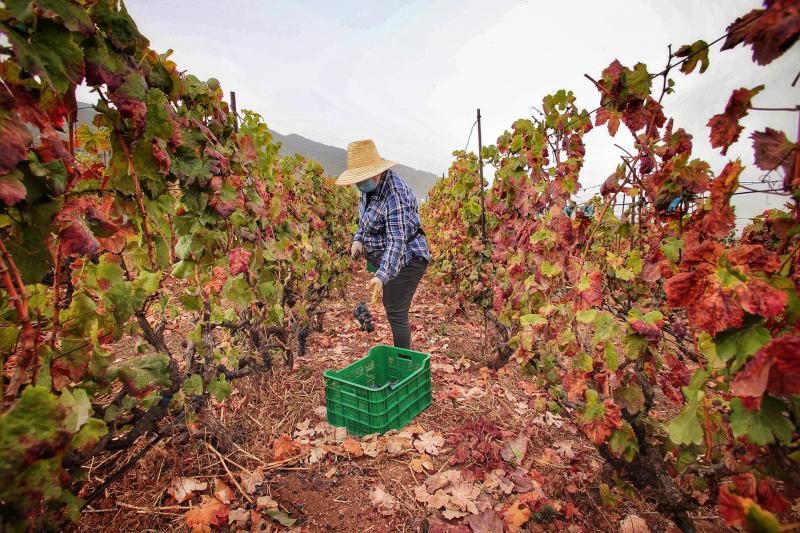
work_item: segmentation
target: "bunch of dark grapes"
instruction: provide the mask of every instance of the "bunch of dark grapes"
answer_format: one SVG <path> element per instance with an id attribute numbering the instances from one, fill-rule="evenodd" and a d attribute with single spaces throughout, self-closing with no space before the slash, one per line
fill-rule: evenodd
<path id="1" fill-rule="evenodd" d="M 374 328 L 372 317 L 367 306 L 364 302 L 360 302 L 355 306 L 354 316 L 359 322 L 361 326 L 361 330 L 368 332 L 372 332 Z"/>
<path id="2" fill-rule="evenodd" d="M 309 332 L 308 327 L 304 327 L 299 330 L 298 334 L 299 354 L 300 358 L 304 356 L 306 351 L 306 343 Z"/>

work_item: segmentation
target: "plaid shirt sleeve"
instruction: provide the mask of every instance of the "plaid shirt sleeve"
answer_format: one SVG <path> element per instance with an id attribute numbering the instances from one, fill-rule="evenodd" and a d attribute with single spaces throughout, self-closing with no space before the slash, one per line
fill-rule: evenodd
<path id="1" fill-rule="evenodd" d="M 413 205 L 408 205 L 404 198 L 395 187 L 391 187 L 387 196 L 386 235 L 386 248 L 379 267 L 375 275 L 385 285 L 390 280 L 397 276 L 401 267 L 401 261 L 405 252 L 407 229 L 407 213 L 413 209 Z"/>
<path id="2" fill-rule="evenodd" d="M 365 209 L 365 199 L 362 193 L 359 200 L 359 223 L 356 231 L 353 238 L 353 241 L 359 241 L 363 242 L 362 227 L 360 222 L 364 215 Z"/>

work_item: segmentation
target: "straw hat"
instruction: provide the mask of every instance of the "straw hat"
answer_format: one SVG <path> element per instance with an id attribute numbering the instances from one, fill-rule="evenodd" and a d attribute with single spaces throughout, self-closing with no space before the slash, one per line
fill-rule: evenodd
<path id="1" fill-rule="evenodd" d="M 347 149 L 347 169 L 336 180 L 336 185 L 351 185 L 365 180 L 381 173 L 397 164 L 396 162 L 384 159 L 379 154 L 375 146 L 374 140 L 366 139 L 349 143 Z"/>

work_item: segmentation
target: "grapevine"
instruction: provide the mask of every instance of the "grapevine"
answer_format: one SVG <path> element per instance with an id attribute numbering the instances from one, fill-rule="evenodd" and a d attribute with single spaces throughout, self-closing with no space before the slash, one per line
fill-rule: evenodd
<path id="1" fill-rule="evenodd" d="M 600 94 L 600 105 L 591 112 L 581 109 L 571 91 L 562 90 L 546 97 L 535 117 L 520 119 L 492 145 L 482 147 L 481 158 L 495 167 L 495 178 L 486 195 L 488 242 L 480 239 L 478 157 L 459 150 L 447 176 L 436 184 L 422 210 L 436 261 L 432 268 L 442 288 L 465 304 L 476 304 L 499 330 L 498 367 L 511 359 L 531 371 L 549 392 L 549 409 L 570 416 L 610 465 L 642 491 L 652 491 L 661 511 L 685 531 L 695 530 L 690 513 L 707 500 L 718 505 L 728 525 L 777 532 L 780 514 L 789 509 L 785 497 L 800 487 L 796 404 L 800 391 L 794 376 L 800 351 L 797 305 L 800 276 L 800 163 L 796 137 L 768 128 L 750 133 L 758 170 L 781 175 L 786 208 L 765 212 L 738 236 L 731 201 L 746 171 L 742 162 L 734 159 L 718 170 L 692 155 L 693 136 L 665 115 L 662 100 L 675 91 L 674 72 L 699 75 L 710 66 L 710 44 L 700 40 L 670 53 L 667 66 L 655 75 L 642 62 L 631 67 L 614 60 L 597 78 L 588 75 Z M 723 50 L 743 45 L 752 47 L 754 61 L 763 65 L 780 58 L 798 39 L 796 2 L 771 1 L 731 23 L 723 37 Z M 586 137 L 602 128 L 614 137 L 621 126 L 629 129 L 634 141 L 586 209 L 573 210 L 570 198 L 580 190 Z M 741 119 L 757 107 L 762 86 L 736 88 L 708 123 L 711 145 L 724 154 L 733 143 L 742 141 Z M 663 407 L 673 412 L 667 421 L 656 416 Z M 625 197 L 622 213 L 612 207 Z"/>
<path id="2" fill-rule="evenodd" d="M 221 402 L 231 391 L 229 379 L 269 367 L 280 353 L 291 363 L 290 331 L 307 322 L 329 289 L 344 286 L 348 264 L 344 251 L 355 202 L 353 191 L 336 187 L 317 164 L 298 157 L 281 157 L 263 118 L 249 111 L 237 118 L 223 99 L 219 82 L 180 72 L 169 56 L 152 50 L 123 5 L 115 0 L 99 0 L 82 3 L 58 0 L 45 3 L 17 2 L 0 6 L 0 29 L 11 45 L 0 49 L 0 155 L 0 347 L 3 376 L 0 380 L 0 529 L 25 530 L 78 518 L 86 463 L 100 453 L 129 448 L 171 412 L 200 408 L 209 396 Z M 77 114 L 76 86 L 84 83 L 98 96 L 93 126 L 74 129 L 70 118 Z M 192 325 L 178 349 L 168 326 L 180 316 Z M 134 354 L 123 354 L 122 346 L 135 346 Z"/>

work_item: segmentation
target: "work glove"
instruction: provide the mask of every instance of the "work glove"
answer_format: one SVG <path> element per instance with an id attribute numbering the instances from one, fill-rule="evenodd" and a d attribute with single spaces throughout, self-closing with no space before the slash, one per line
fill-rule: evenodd
<path id="1" fill-rule="evenodd" d="M 352 245 L 351 246 L 351 255 L 353 258 L 357 258 L 361 256 L 362 255 L 364 250 L 363 243 L 360 241 L 353 241 Z"/>
<path id="2" fill-rule="evenodd" d="M 372 302 L 373 304 L 377 303 L 378 299 L 383 288 L 383 282 L 377 277 L 373 277 L 368 283 L 367 287 L 371 291 L 372 295 Z"/>

